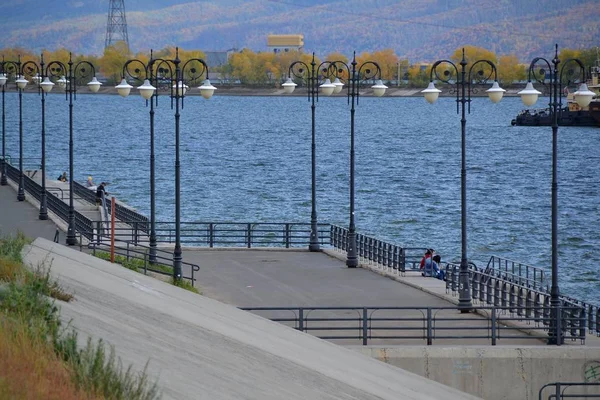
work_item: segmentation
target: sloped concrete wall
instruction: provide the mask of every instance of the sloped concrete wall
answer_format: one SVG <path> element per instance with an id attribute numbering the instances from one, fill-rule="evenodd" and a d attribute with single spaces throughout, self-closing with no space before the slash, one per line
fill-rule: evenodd
<path id="1" fill-rule="evenodd" d="M 404 346 L 392 347 L 359 346 L 353 347 L 356 351 L 427 378 L 488 400 L 497 400 L 538 399 L 539 390 L 547 383 L 557 382 L 600 382 L 600 347 L 591 347 L 573 344 L 557 347 L 521 347 L 517 348 L 500 346 L 472 347 Z M 600 394 L 600 387 L 569 388 L 566 393 Z M 550 392 L 545 391 L 544 399 L 548 398 Z"/>

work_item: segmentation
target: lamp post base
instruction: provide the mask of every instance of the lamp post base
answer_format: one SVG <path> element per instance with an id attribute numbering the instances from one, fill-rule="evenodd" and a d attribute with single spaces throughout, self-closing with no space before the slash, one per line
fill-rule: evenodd
<path id="1" fill-rule="evenodd" d="M 318 243 L 310 243 L 309 246 L 309 251 L 312 252 L 318 252 L 320 251 L 320 247 Z"/>

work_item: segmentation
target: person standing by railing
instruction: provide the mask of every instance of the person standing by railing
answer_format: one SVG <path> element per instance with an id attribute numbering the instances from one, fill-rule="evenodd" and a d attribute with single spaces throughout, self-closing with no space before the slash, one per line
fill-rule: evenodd
<path id="1" fill-rule="evenodd" d="M 101 205 L 102 203 L 102 199 L 108 194 L 105 189 L 105 186 L 108 184 L 104 182 L 100 182 L 102 183 L 97 187 L 96 192 L 96 205 Z"/>

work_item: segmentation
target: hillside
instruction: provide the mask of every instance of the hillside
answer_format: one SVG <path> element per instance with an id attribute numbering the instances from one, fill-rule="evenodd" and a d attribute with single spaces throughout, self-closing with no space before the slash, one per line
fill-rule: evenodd
<path id="1" fill-rule="evenodd" d="M 524 61 L 538 55 L 550 57 L 553 44 L 570 48 L 589 48 L 600 44 L 600 7 L 597 0 L 540 0 L 533 2 L 518 0 L 310 0 L 218 0 L 196 1 L 174 0 L 125 0 L 131 47 L 136 52 L 173 45 L 204 50 L 222 50 L 247 47 L 255 51 L 266 51 L 266 36 L 270 33 L 302 33 L 305 38 L 305 51 L 313 51 L 324 55 L 335 50 L 349 54 L 354 50 L 360 52 L 391 48 L 401 57 L 407 57 L 412 61 L 425 61 L 447 56 L 460 46 L 469 44 L 487 48 L 499 54 L 515 54 Z M 64 47 L 87 54 L 100 54 L 103 49 L 109 0 L 74 0 L 66 3 L 55 0 L 22 0 L 4 5 L 0 20 L 5 32 L 1 47 L 19 46 L 36 50 Z"/>

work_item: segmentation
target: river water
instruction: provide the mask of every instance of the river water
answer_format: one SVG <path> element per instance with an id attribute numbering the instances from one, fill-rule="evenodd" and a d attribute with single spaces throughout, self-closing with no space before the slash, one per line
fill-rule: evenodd
<path id="1" fill-rule="evenodd" d="M 289 222 L 310 222 L 310 172 L 311 127 L 310 104 L 305 97 L 252 97 L 216 96 L 207 101 L 198 96 L 186 97 L 181 116 L 182 221 Z M 361 98 L 356 110 L 356 230 L 406 247 L 434 247 L 444 260 L 458 260 L 460 255 L 460 121 L 454 98 L 441 98 L 432 106 L 422 98 L 383 98 Z M 490 255 L 497 255 L 550 270 L 551 249 L 551 167 L 552 133 L 550 127 L 512 127 L 509 122 L 523 108 L 519 98 L 506 98 L 496 105 L 483 98 L 474 98 L 467 124 L 468 257 L 484 267 Z M 148 216 L 149 210 L 149 110 L 140 96 L 79 95 L 75 103 L 75 178 L 82 182 L 91 174 L 96 182 L 109 181 L 108 191 Z M 558 148 L 559 252 L 559 281 L 562 292 L 600 304 L 600 128 L 560 127 Z M 350 109 L 345 98 L 320 98 L 316 112 L 317 158 L 317 208 L 319 221 L 348 226 Z M 174 221 L 174 113 L 166 96 L 162 96 L 156 111 L 157 221 Z M 50 179 L 68 169 L 68 106 L 64 94 L 52 93 L 46 100 L 48 172 Z M 40 157 L 40 97 L 32 92 L 23 95 L 25 157 Z M 18 99 L 16 93 L 6 93 L 7 154 L 18 158 Z"/>

